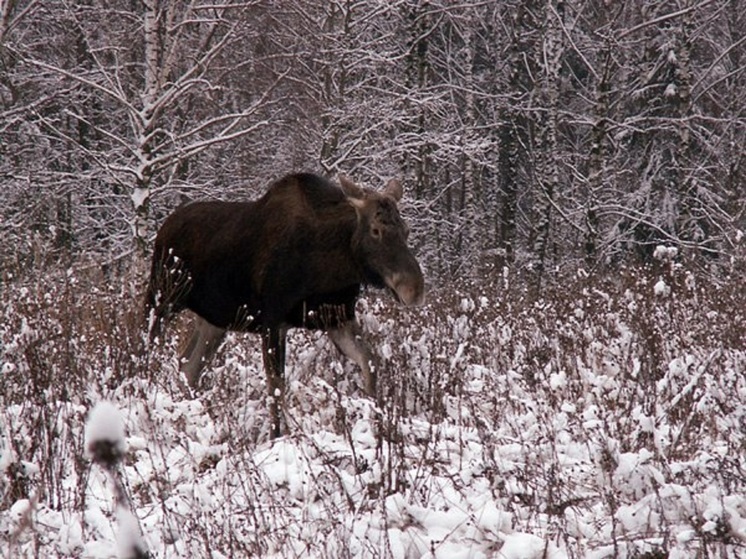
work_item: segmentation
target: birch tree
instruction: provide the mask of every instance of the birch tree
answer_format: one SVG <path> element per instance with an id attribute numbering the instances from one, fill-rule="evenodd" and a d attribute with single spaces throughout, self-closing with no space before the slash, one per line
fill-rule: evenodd
<path id="1" fill-rule="evenodd" d="M 83 107 L 69 107 L 68 115 L 90 127 L 107 140 L 107 153 L 89 151 L 88 155 L 107 175 L 107 180 L 120 185 L 122 190 L 130 192 L 132 236 L 139 251 L 144 252 L 148 240 L 150 200 L 157 189 L 167 189 L 180 165 L 219 143 L 233 141 L 265 125 L 267 121 L 254 119 L 258 110 L 268 104 L 271 87 L 246 104 L 228 103 L 220 107 L 224 92 L 212 70 L 222 54 L 245 37 L 246 20 L 251 4 L 229 2 L 217 5 L 205 2 L 182 3 L 176 0 L 144 0 L 141 11 L 131 11 L 128 6 L 109 3 L 99 6 L 63 5 L 70 18 L 78 22 L 81 38 L 91 62 L 91 69 L 61 67 L 36 56 L 29 61 L 42 70 L 57 74 L 67 82 L 81 85 L 119 117 L 90 121 Z M 118 26 L 138 31 L 140 40 L 132 44 L 132 36 L 118 31 Z M 214 114 L 201 109 L 199 99 L 219 108 Z M 174 118 L 185 111 L 193 113 L 189 118 Z M 108 32 L 100 33 L 102 25 Z"/>

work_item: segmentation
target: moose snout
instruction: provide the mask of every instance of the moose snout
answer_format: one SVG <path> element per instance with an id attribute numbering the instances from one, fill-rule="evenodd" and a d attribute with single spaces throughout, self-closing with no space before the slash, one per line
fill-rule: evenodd
<path id="1" fill-rule="evenodd" d="M 390 282 L 387 282 L 401 303 L 408 306 L 418 306 L 423 304 L 425 299 L 424 279 L 421 273 L 417 274 L 403 274 L 397 273 L 392 276 Z"/>

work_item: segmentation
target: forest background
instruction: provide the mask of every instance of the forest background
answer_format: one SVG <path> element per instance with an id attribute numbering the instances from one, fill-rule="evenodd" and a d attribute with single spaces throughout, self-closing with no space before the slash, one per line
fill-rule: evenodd
<path id="1" fill-rule="evenodd" d="M 159 557 L 326 557 L 562 559 L 743 558 L 746 547 L 746 309 L 744 298 L 746 207 L 746 2 L 737 0 L 0 0 L 0 557 L 113 557 Z M 199 395 L 185 394 L 177 378 L 179 345 L 185 338 L 188 316 L 175 320 L 164 339 L 143 351 L 142 295 L 153 235 L 167 214 L 189 199 L 255 199 L 275 178 L 300 169 L 334 176 L 340 171 L 373 188 L 398 175 L 407 190 L 401 207 L 428 284 L 427 304 L 404 310 L 376 290 L 365 291 L 356 309 L 380 368 L 378 402 L 360 393 L 358 371 L 339 357 L 326 337 L 296 329 L 289 338 L 285 437 L 270 441 L 261 350 L 255 336 L 231 334 L 206 372 Z M 83 428 L 102 399 L 122 412 L 127 450 L 117 465 L 92 463 Z"/>
<path id="2" fill-rule="evenodd" d="M 432 279 L 512 270 L 527 272 L 534 287 L 566 270 L 593 270 L 651 256 L 658 243 L 674 246 L 707 269 L 731 272 L 743 256 L 746 198 L 743 185 L 746 124 L 746 17 L 741 0 L 609 1 L 540 0 L 502 1 L 190 1 L 2 0 L 0 19 L 0 120 L 0 269 L 20 269 L 51 258 L 68 260 L 84 254 L 110 264 L 147 252 L 155 229 L 167 213 L 185 200 L 200 198 L 246 199 L 259 195 L 270 181 L 290 171 L 344 172 L 374 187 L 390 176 L 402 176 L 408 190 L 415 246 Z"/>

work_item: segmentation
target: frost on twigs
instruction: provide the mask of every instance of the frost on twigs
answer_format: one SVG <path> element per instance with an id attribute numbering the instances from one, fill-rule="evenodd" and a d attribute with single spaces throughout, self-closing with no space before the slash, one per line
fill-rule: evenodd
<path id="1" fill-rule="evenodd" d="M 675 247 L 668 247 L 664 245 L 658 245 L 654 251 L 653 256 L 655 259 L 663 261 L 673 261 L 677 257 L 678 253 L 678 249 Z"/>
<path id="2" fill-rule="evenodd" d="M 124 423 L 120 412 L 111 402 L 101 401 L 93 408 L 86 423 L 85 432 L 85 442 L 86 456 L 98 464 L 108 469 L 115 467 L 121 459 L 126 448 L 125 441 Z"/>

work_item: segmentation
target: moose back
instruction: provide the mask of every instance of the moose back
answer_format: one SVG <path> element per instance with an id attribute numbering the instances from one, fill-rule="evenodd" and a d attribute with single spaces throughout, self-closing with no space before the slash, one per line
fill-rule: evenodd
<path id="1" fill-rule="evenodd" d="M 196 315 L 194 329 L 181 357 L 181 369 L 192 389 L 197 387 L 201 371 L 217 350 L 228 329 L 260 333 L 270 401 L 271 434 L 277 437 L 281 432 L 280 413 L 284 391 L 284 367 L 287 329 L 294 327 L 325 330 L 340 351 L 361 366 L 365 391 L 373 397 L 376 392 L 376 379 L 370 350 L 363 340 L 355 316 L 355 306 L 362 284 L 388 288 L 397 300 L 407 306 L 422 303 L 425 294 L 422 270 L 407 244 L 408 228 L 399 215 L 397 203 L 402 197 L 402 185 L 394 179 L 380 192 L 362 188 L 340 175 L 340 186 L 314 174 L 293 174 L 274 182 L 259 200 L 248 202 L 194 202 L 177 209 L 166 219 L 157 234 L 146 300 L 151 340 L 161 334 L 167 318 L 187 308 Z"/>

